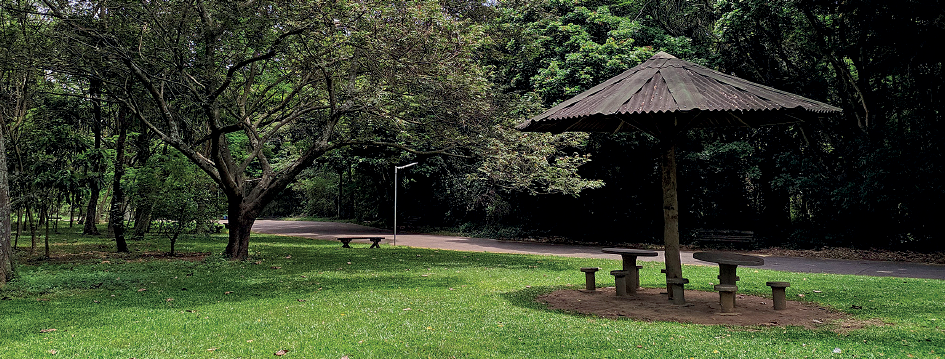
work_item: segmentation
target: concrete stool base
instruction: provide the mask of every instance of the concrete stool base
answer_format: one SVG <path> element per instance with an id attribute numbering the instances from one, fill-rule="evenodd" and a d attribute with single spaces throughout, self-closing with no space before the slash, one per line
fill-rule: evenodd
<path id="1" fill-rule="evenodd" d="M 633 294 L 637 293 L 639 286 L 640 288 L 639 274 L 639 270 L 643 268 L 642 266 L 634 266 L 628 270 L 628 275 L 627 279 L 628 291 L 629 294 Z"/>
<path id="2" fill-rule="evenodd" d="M 667 280 L 667 284 L 669 285 L 672 295 L 673 305 L 682 305 L 686 304 L 685 298 L 685 294 L 684 285 L 690 282 L 685 278 L 672 278 Z"/>
<path id="3" fill-rule="evenodd" d="M 735 294 L 737 291 L 737 285 L 725 285 L 721 284 L 719 285 L 715 285 L 714 289 L 719 292 L 720 298 L 721 313 L 734 313 L 735 303 Z"/>
<path id="4" fill-rule="evenodd" d="M 596 283 L 595 272 L 600 269 L 596 267 L 582 267 L 580 270 L 585 273 L 586 277 L 586 291 L 596 291 Z"/>
<path id="5" fill-rule="evenodd" d="M 616 296 L 628 296 L 627 287 L 627 276 L 629 275 L 629 271 L 619 270 L 615 270 L 610 272 L 615 278 Z"/>
<path id="6" fill-rule="evenodd" d="M 766 285 L 772 288 L 772 294 L 774 305 L 774 310 L 782 310 L 786 309 L 786 292 L 785 288 L 790 286 L 790 282 L 781 282 L 774 281 L 770 282 L 767 282 Z"/>
<path id="7" fill-rule="evenodd" d="M 669 300 L 673 300 L 673 295 L 671 286 L 667 281 L 666 289 L 666 293 L 668 297 Z M 665 275 L 666 271 L 666 269 L 661 269 L 661 273 Z M 671 278 L 667 278 L 667 280 L 669 279 Z"/>

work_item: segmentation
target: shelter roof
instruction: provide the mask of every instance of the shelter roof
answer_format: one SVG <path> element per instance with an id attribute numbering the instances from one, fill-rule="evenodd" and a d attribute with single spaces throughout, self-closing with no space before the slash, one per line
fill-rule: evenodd
<path id="1" fill-rule="evenodd" d="M 625 132 L 641 130 L 658 135 L 667 127 L 754 126 L 798 122 L 804 117 L 840 112 L 837 107 L 752 82 L 679 59 L 664 52 L 659 52 L 648 60 L 574 97 L 519 125 L 518 130 L 541 132 L 588 131 Z"/>

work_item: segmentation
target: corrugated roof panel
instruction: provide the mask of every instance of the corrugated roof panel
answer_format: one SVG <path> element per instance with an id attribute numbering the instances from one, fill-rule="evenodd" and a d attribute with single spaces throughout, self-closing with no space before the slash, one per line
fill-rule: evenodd
<path id="1" fill-rule="evenodd" d="M 598 104 L 597 113 L 611 115 L 620 112 L 621 107 L 633 97 L 637 95 L 657 70 L 654 68 L 643 68 L 634 76 L 616 85 L 605 91 L 602 101 Z"/>
<path id="2" fill-rule="evenodd" d="M 698 88 L 693 82 L 694 74 L 681 67 L 677 68 L 674 66 L 665 68 L 660 71 L 667 85 L 668 90 L 672 95 L 679 110 L 686 111 L 702 108 L 706 108 L 706 103 Z"/>
<path id="3" fill-rule="evenodd" d="M 642 102 L 639 107 L 642 113 L 656 113 L 680 110 L 673 96 L 668 89 L 666 81 L 661 71 L 655 75 L 648 85 L 651 89 L 650 96 L 641 98 Z"/>

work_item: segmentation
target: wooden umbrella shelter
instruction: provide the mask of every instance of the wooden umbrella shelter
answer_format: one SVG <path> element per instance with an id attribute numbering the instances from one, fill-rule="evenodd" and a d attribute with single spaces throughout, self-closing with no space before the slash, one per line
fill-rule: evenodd
<path id="1" fill-rule="evenodd" d="M 648 60 L 518 125 L 520 131 L 558 133 L 572 131 L 612 133 L 642 131 L 655 137 L 662 145 L 661 170 L 663 197 L 666 279 L 683 278 L 679 253 L 678 208 L 676 180 L 675 143 L 681 133 L 693 127 L 761 126 L 793 123 L 841 112 L 840 108 L 752 82 L 679 59 L 664 52 L 659 52 Z"/>

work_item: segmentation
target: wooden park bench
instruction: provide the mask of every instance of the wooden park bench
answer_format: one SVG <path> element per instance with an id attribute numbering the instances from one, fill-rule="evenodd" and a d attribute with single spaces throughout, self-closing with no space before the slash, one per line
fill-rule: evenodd
<path id="1" fill-rule="evenodd" d="M 386 238 L 385 237 L 371 236 L 350 236 L 346 237 L 338 237 L 337 239 L 343 243 L 343 248 L 353 248 L 348 244 L 353 240 L 366 239 L 371 241 L 373 244 L 368 248 L 380 248 L 379 243 Z"/>
<path id="2" fill-rule="evenodd" d="M 730 230 L 712 230 L 700 229 L 693 232 L 693 244 L 701 246 L 712 247 L 719 247 L 737 249 L 742 249 L 751 248 L 755 243 L 754 231 Z"/>

